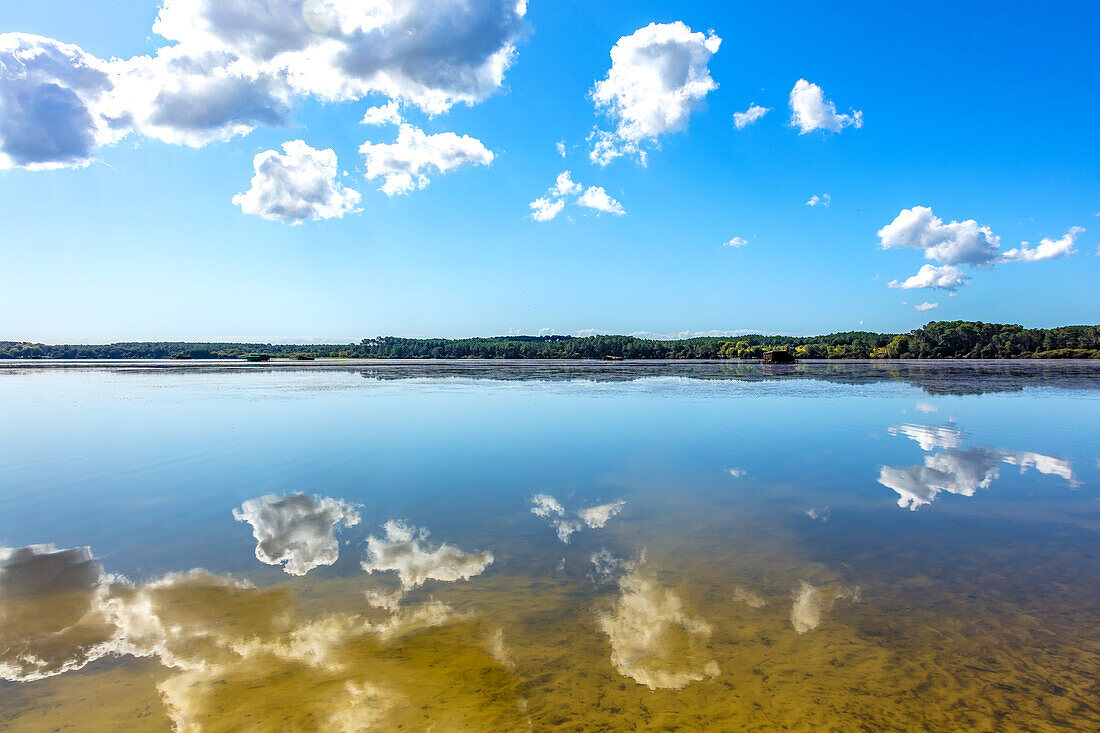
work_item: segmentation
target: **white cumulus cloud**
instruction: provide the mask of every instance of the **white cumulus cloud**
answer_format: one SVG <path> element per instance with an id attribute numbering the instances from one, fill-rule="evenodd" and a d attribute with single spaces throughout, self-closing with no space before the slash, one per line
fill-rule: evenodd
<path id="1" fill-rule="evenodd" d="M 159 49 L 154 55 L 111 61 L 114 89 L 105 106 L 115 115 L 128 120 L 134 130 L 146 136 L 174 144 L 196 147 L 246 134 L 259 126 L 281 126 L 289 120 L 294 93 L 281 76 L 225 50 L 211 50 L 172 46 Z"/>
<path id="2" fill-rule="evenodd" d="M 619 202 L 607 194 L 604 188 L 596 186 L 589 186 L 577 200 L 576 205 L 592 209 L 600 213 L 606 213 L 616 216 L 621 216 L 625 214 L 625 210 Z"/>
<path id="3" fill-rule="evenodd" d="M 571 172 L 567 170 L 558 175 L 554 185 L 548 189 L 547 194 L 531 202 L 529 206 L 532 210 L 531 219 L 540 222 L 552 220 L 569 204 L 616 216 L 621 216 L 626 213 L 624 207 L 601 187 L 591 185 L 587 188 L 572 180 Z"/>
<path id="4" fill-rule="evenodd" d="M 986 265 L 996 260 L 999 253 L 1000 240 L 988 226 L 979 226 L 975 220 L 955 221 L 946 224 L 927 207 L 916 206 L 904 210 L 888 225 L 877 231 L 882 249 L 907 248 L 924 250 L 925 259 L 934 260 L 949 265 Z"/>
<path id="5" fill-rule="evenodd" d="M 666 24 L 653 23 L 619 39 L 611 51 L 612 64 L 605 78 L 596 82 L 591 96 L 597 108 L 607 114 L 616 125 L 612 132 L 597 131 L 590 154 L 591 160 L 603 165 L 622 155 L 632 155 L 642 160 L 641 144 L 654 141 L 661 135 L 685 128 L 692 112 L 717 84 L 710 76 L 708 62 L 721 45 L 721 39 L 713 33 L 694 32 L 680 21 Z"/>
<path id="6" fill-rule="evenodd" d="M 749 108 L 743 112 L 737 112 L 733 114 L 734 125 L 737 130 L 741 130 L 755 123 L 765 116 L 770 110 L 769 108 L 754 104 L 750 104 Z"/>
<path id="7" fill-rule="evenodd" d="M 1022 242 L 1020 247 L 1006 251 L 1001 258 L 1001 262 L 1034 262 L 1061 258 L 1077 252 L 1073 248 L 1077 237 L 1085 231 L 1084 227 L 1074 226 L 1069 229 L 1065 235 L 1058 239 L 1042 238 L 1038 246 L 1031 248 L 1028 242 Z"/>
<path id="8" fill-rule="evenodd" d="M 93 157 L 98 146 L 111 140 L 116 134 L 115 127 L 124 124 L 124 120 L 110 119 L 105 112 L 103 102 L 113 87 L 107 64 L 74 46 L 43 37 L 20 33 L 0 33 L 0 169 L 19 167 L 30 169 L 45 169 L 86 165 Z"/>
<path id="9" fill-rule="evenodd" d="M 515 44 L 523 29 L 524 4 L 509 0 L 373 0 L 367 3 L 325 0 L 166 0 L 153 27 L 154 32 L 185 47 L 227 51 L 286 78 L 297 92 L 330 101 L 356 100 L 373 93 L 409 102 L 435 115 L 458 103 L 478 103 L 498 88 L 515 54 Z"/>
<path id="10" fill-rule="evenodd" d="M 246 501 L 232 513 L 237 521 L 251 523 L 257 544 L 255 552 L 257 559 L 268 565 L 282 565 L 288 574 L 300 576 L 321 565 L 332 565 L 338 558 L 339 550 L 335 532 L 340 527 L 352 527 L 359 523 L 360 515 L 351 505 L 341 500 L 299 493 L 281 497 L 269 495 Z"/>
<path id="11" fill-rule="evenodd" d="M 245 134 L 257 127 L 287 124 L 297 100 L 307 98 L 343 103 L 379 94 L 392 102 L 375 110 L 380 121 L 394 122 L 395 102 L 416 106 L 434 116 L 457 104 L 476 104 L 500 88 L 525 26 L 526 3 L 513 0 L 372 0 L 366 3 L 339 0 L 163 0 L 152 31 L 167 42 L 151 54 L 105 61 L 53 39 L 18 33 L 0 33 L 0 166 L 39 169 L 86 165 L 100 147 L 134 132 L 175 144 L 197 146 Z"/>
<path id="12" fill-rule="evenodd" d="M 260 216 L 265 219 L 299 224 L 304 221 L 338 218 L 357 210 L 361 195 L 356 191 L 345 187 L 337 181 L 338 171 L 336 154 L 332 149 L 316 150 L 299 139 L 283 143 L 283 154 L 271 149 L 256 155 L 253 162 L 255 172 L 249 190 L 232 198 L 232 203 L 241 207 L 243 213 Z"/>
<path id="13" fill-rule="evenodd" d="M 748 240 L 744 239 L 745 238 L 739 236 L 735 236 L 730 240 L 722 244 L 723 247 L 740 248 L 745 246 L 749 244 Z"/>
<path id="14" fill-rule="evenodd" d="M 445 173 L 460 167 L 470 165 L 491 165 L 495 155 L 478 140 L 469 136 L 446 132 L 429 135 L 420 129 L 406 123 L 400 126 L 397 140 L 390 144 L 365 142 L 359 149 L 366 162 L 366 177 L 371 180 L 382 177 L 383 183 L 380 190 L 389 196 L 407 193 L 413 190 L 426 187 L 430 182 L 429 174 Z"/>
<path id="15" fill-rule="evenodd" d="M 532 210 L 531 218 L 538 222 L 543 222 L 553 220 L 564 208 L 566 202 L 562 199 L 552 199 L 545 197 L 541 197 L 528 204 Z"/>
<path id="16" fill-rule="evenodd" d="M 398 102 L 395 100 L 391 100 L 385 104 L 371 107 L 366 110 L 360 124 L 377 126 L 388 125 L 399 125 L 402 121 Z"/>
<path id="17" fill-rule="evenodd" d="M 816 194 L 811 196 L 811 198 L 807 201 L 805 205 L 813 207 L 818 206 L 829 207 L 831 203 L 831 197 L 827 192 L 819 196 Z"/>
<path id="18" fill-rule="evenodd" d="M 918 288 L 935 288 L 954 291 L 969 280 L 957 266 L 964 265 L 979 268 L 1011 263 L 1027 263 L 1060 258 L 1074 253 L 1075 240 L 1085 229 L 1073 226 L 1061 239 L 1043 238 L 1038 246 L 1033 248 L 1025 241 L 1019 247 L 1003 252 L 1000 248 L 1000 238 L 987 226 L 980 225 L 974 220 L 943 222 L 929 207 L 915 206 L 909 209 L 903 209 L 893 221 L 877 232 L 882 250 L 903 248 L 923 250 L 925 259 L 940 262 L 942 266 L 923 265 L 917 274 L 903 281 L 891 281 L 890 287 L 907 289 Z"/>
<path id="19" fill-rule="evenodd" d="M 837 113 L 835 103 L 826 99 L 821 87 L 804 79 L 798 79 L 791 91 L 789 97 L 789 104 L 791 112 L 791 124 L 800 128 L 800 135 L 819 129 L 839 132 L 845 127 L 851 126 L 858 128 L 863 125 L 863 115 L 861 111 L 851 110 L 851 114 Z"/>
<path id="20" fill-rule="evenodd" d="M 920 312 L 925 312 L 939 307 L 939 302 L 929 302 L 925 301 L 913 307 Z"/>
<path id="21" fill-rule="evenodd" d="M 583 185 L 573 182 L 571 176 L 571 172 L 567 170 L 559 174 L 556 179 L 555 184 L 549 191 L 551 195 L 559 197 L 564 197 L 576 195 L 581 193 L 583 189 Z"/>
<path id="22" fill-rule="evenodd" d="M 937 266 L 926 264 L 919 269 L 918 273 L 902 281 L 896 280 L 889 281 L 889 287 L 899 289 L 917 289 L 922 288 L 941 289 L 952 292 L 966 284 L 971 278 L 964 273 L 960 268 L 951 265 Z"/>

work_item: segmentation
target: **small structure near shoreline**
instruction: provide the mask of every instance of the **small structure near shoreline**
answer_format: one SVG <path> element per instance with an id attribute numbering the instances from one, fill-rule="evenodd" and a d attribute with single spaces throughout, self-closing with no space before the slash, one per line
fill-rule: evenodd
<path id="1" fill-rule="evenodd" d="M 266 362 L 270 360 L 270 355 L 264 354 L 249 354 L 244 357 L 249 362 Z"/>
<path id="2" fill-rule="evenodd" d="M 766 351 L 762 357 L 762 363 L 783 364 L 791 364 L 796 362 L 795 356 L 784 350 Z"/>

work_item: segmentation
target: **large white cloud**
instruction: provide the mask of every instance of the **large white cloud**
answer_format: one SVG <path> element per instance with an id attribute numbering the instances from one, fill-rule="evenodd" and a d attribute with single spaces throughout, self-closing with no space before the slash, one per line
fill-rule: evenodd
<path id="1" fill-rule="evenodd" d="M 980 226 L 975 220 L 955 221 L 946 224 L 927 207 L 917 206 L 904 210 L 889 224 L 878 231 L 882 249 L 907 248 L 924 250 L 925 258 L 949 265 L 986 265 L 994 261 L 999 253 L 1000 239 L 988 226 Z"/>
<path id="2" fill-rule="evenodd" d="M 317 566 L 334 564 L 340 554 L 335 534 L 338 527 L 352 527 L 359 523 L 360 516 L 353 506 L 341 500 L 298 493 L 283 497 L 269 495 L 245 501 L 240 508 L 232 510 L 236 521 L 251 523 L 257 544 L 255 552 L 257 559 L 269 565 L 283 564 L 286 572 L 292 575 L 304 575 Z"/>
<path id="3" fill-rule="evenodd" d="M 265 219 L 297 224 L 304 221 L 338 218 L 357 209 L 361 194 L 338 183 L 337 157 L 332 149 L 316 150 L 299 139 L 283 143 L 283 154 L 271 149 L 258 154 L 254 158 L 255 173 L 248 191 L 235 195 L 232 199 L 233 204 L 240 206 L 244 213 L 259 216 Z"/>
<path id="4" fill-rule="evenodd" d="M 903 209 L 892 222 L 877 232 L 882 250 L 905 248 L 922 250 L 926 259 L 943 263 L 939 266 L 923 265 L 917 274 L 903 281 L 894 280 L 889 283 L 890 287 L 905 289 L 929 288 L 953 291 L 965 284 L 969 279 L 958 266 L 963 265 L 979 268 L 1008 263 L 1025 263 L 1059 258 L 1074 253 L 1073 245 L 1077 236 L 1085 230 L 1080 227 L 1073 227 L 1060 239 L 1043 238 L 1037 247 L 1031 248 L 1028 242 L 1023 242 L 1020 247 L 1004 252 L 1000 250 L 1000 238 L 987 226 L 980 225 L 973 219 L 944 223 L 929 207 L 915 206 L 909 209 Z"/>
<path id="5" fill-rule="evenodd" d="M 426 541 L 429 534 L 427 530 L 411 526 L 399 521 L 389 520 L 384 525 L 385 537 L 370 536 L 367 541 L 367 558 L 361 565 L 367 573 L 396 571 L 403 589 L 407 590 L 421 585 L 430 580 L 449 582 L 468 579 L 482 573 L 495 560 L 490 552 L 466 552 L 445 543 L 432 547 Z"/>
<path id="6" fill-rule="evenodd" d="M 590 158 L 603 165 L 624 153 L 638 155 L 640 144 L 654 140 L 665 133 L 684 129 L 693 110 L 717 84 L 710 76 L 708 65 L 710 59 L 719 49 L 722 40 L 713 33 L 693 32 L 686 24 L 678 21 L 666 24 L 654 23 L 618 40 L 611 51 L 612 64 L 605 78 L 596 82 L 591 96 L 598 109 L 605 111 L 616 124 L 614 132 L 597 134 Z"/>
<path id="7" fill-rule="evenodd" d="M 107 64 L 74 46 L 43 37 L 20 33 L 0 33 L 0 169 L 15 167 L 42 169 L 85 165 L 92 159 L 98 146 L 116 137 L 126 121 L 108 117 L 103 110 L 103 100 L 113 87 Z"/>
<path id="8" fill-rule="evenodd" d="M 413 190 L 426 187 L 430 182 L 429 174 L 444 173 L 466 165 L 490 165 L 495 155 L 478 140 L 467 135 L 459 136 L 451 132 L 429 135 L 408 123 L 400 125 L 397 141 L 390 144 L 365 142 L 359 149 L 366 162 L 366 175 L 368 179 L 383 178 L 383 183 L 380 190 L 390 196 L 407 193 Z"/>
<path id="9" fill-rule="evenodd" d="M 459 102 L 471 104 L 482 100 L 502 85 L 504 73 L 514 58 L 515 44 L 524 28 L 525 3 L 503 0 L 335 0 L 166 0 L 153 27 L 155 32 L 182 45 L 202 49 L 226 49 L 284 75 L 298 92 L 330 100 L 352 100 L 374 93 L 404 100 L 436 115 Z"/>
<path id="10" fill-rule="evenodd" d="M 611 646 L 611 663 L 620 674 L 652 689 L 681 689 L 694 682 L 717 676 L 720 672 L 717 662 L 708 658 L 706 644 L 713 631 L 708 621 L 688 614 L 682 599 L 671 590 L 661 586 L 643 570 L 644 559 L 635 562 L 608 564 L 606 557 L 592 556 L 598 572 L 613 573 L 621 569 L 626 571 L 618 580 L 619 595 L 608 610 L 599 616 L 597 622 L 601 631 L 607 635 Z"/>
<path id="11" fill-rule="evenodd" d="M 852 110 L 850 114 L 837 113 L 835 103 L 826 99 L 821 87 L 804 79 L 799 79 L 792 88 L 789 97 L 789 105 L 791 112 L 791 125 L 799 127 L 801 135 L 817 129 L 839 132 L 845 127 L 852 126 L 858 128 L 864 123 L 862 111 Z"/>
<path id="12" fill-rule="evenodd" d="M 525 3 L 514 0 L 371 0 L 165 0 L 152 30 L 170 42 L 150 55 L 103 61 L 59 41 L 18 33 L 0 34 L 0 167 L 52 168 L 87 164 L 99 146 L 117 140 L 132 130 L 172 143 L 197 146 L 247 133 L 258 126 L 276 126 L 288 122 L 295 98 L 309 96 L 328 101 L 348 101 L 379 94 L 438 115 L 457 103 L 476 104 L 500 87 L 524 27 Z"/>
<path id="13" fill-rule="evenodd" d="M 293 93 L 280 73 L 270 71 L 228 50 L 197 50 L 181 46 L 163 47 L 151 56 L 141 56 L 110 62 L 114 88 L 105 105 L 108 110 L 129 120 L 133 129 L 144 135 L 170 143 L 197 147 L 247 134 L 259 126 L 280 126 L 288 121 L 292 107 Z"/>

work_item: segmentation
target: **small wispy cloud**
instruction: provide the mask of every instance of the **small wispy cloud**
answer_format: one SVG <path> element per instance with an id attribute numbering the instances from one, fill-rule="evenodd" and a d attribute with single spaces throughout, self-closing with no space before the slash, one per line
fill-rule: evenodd
<path id="1" fill-rule="evenodd" d="M 561 158 L 566 158 L 566 148 L 564 140 L 556 141 L 556 149 Z"/>
<path id="2" fill-rule="evenodd" d="M 739 248 L 748 245 L 749 243 L 747 240 L 739 236 L 735 236 L 730 240 L 722 244 L 723 247 Z"/>
<path id="3" fill-rule="evenodd" d="M 741 130 L 757 122 L 771 110 L 769 108 L 754 104 L 750 104 L 749 108 L 744 112 L 737 112 L 733 114 L 734 125 L 737 130 Z"/>
<path id="4" fill-rule="evenodd" d="M 810 199 L 804 204 L 812 207 L 818 206 L 829 207 L 831 203 L 831 197 L 828 193 L 824 193 L 819 196 L 818 194 L 812 195 Z"/>
<path id="5" fill-rule="evenodd" d="M 914 306 L 915 310 L 922 312 L 932 310 L 939 307 L 939 302 L 934 302 L 936 303 L 926 301 Z"/>
<path id="6" fill-rule="evenodd" d="M 587 188 L 572 180 L 570 171 L 566 170 L 559 174 L 554 185 L 549 189 L 545 195 L 529 203 L 532 219 L 539 222 L 550 221 L 560 214 L 568 203 L 593 210 L 599 214 L 604 213 L 619 217 L 626 213 L 621 203 L 609 195 L 603 187 L 591 186 Z"/>

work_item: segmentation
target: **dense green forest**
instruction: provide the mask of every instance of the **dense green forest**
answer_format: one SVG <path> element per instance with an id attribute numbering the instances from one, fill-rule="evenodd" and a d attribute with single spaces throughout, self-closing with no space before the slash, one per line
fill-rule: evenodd
<path id="1" fill-rule="evenodd" d="M 338 358 L 427 358 L 588 359 L 611 358 L 636 359 L 754 359 L 769 350 L 787 350 L 799 358 L 820 359 L 877 358 L 1100 358 L 1100 326 L 1068 326 L 1050 329 L 1026 329 L 1017 325 L 956 321 L 934 322 L 905 334 L 882 334 L 858 331 L 808 337 L 755 335 L 660 340 L 608 335 L 582 337 L 564 336 L 510 336 L 458 339 L 425 339 L 378 337 L 347 345 L 292 345 L 242 343 L 132 342 L 97 345 L 51 345 L 23 342 L 0 342 L 0 358 L 105 359 L 185 357 L 195 359 L 237 358 L 254 353 L 268 354 L 276 358 L 302 356 Z"/>

